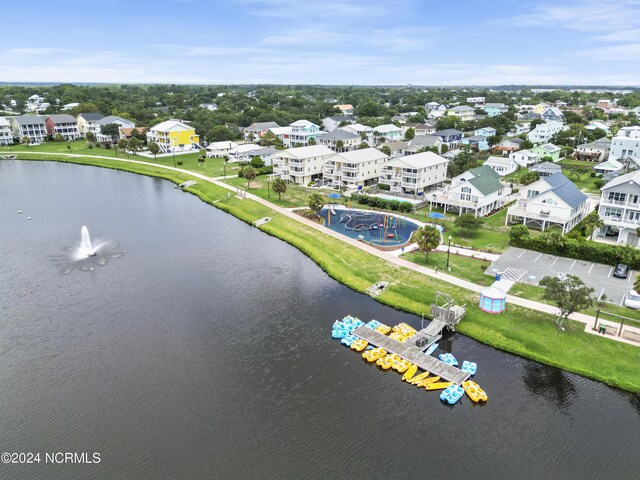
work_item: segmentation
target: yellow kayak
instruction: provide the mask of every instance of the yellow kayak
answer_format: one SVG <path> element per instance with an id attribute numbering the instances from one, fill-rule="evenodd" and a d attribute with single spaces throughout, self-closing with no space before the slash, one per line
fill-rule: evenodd
<path id="1" fill-rule="evenodd" d="M 483 401 L 487 401 L 488 397 L 482 388 L 480 388 L 478 384 L 474 382 L 469 380 L 462 383 L 462 386 L 466 393 L 472 401 L 476 402 Z"/>
<path id="2" fill-rule="evenodd" d="M 430 374 L 430 372 L 428 371 L 426 371 L 422 373 L 413 377 L 410 381 L 411 384 L 416 385 Z"/>
<path id="3" fill-rule="evenodd" d="M 428 384 L 437 382 L 441 379 L 440 378 L 439 376 L 435 376 L 433 377 L 429 377 L 424 379 L 416 385 L 419 387 L 423 387 Z"/>
<path id="4" fill-rule="evenodd" d="M 453 385 L 453 382 L 437 382 L 435 383 L 428 383 L 423 387 L 427 390 L 441 390 L 445 389 L 450 386 Z"/>
<path id="5" fill-rule="evenodd" d="M 403 381 L 408 381 L 412 379 L 417 371 L 418 367 L 414 364 L 412 364 L 409 368 L 404 374 L 402 378 Z"/>

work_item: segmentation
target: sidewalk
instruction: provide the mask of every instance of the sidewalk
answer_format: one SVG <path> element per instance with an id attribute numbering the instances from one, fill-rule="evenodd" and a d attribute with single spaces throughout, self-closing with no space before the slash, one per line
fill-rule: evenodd
<path id="1" fill-rule="evenodd" d="M 307 226 L 394 264 L 446 282 L 451 284 L 477 293 L 486 288 L 448 274 L 441 271 L 437 272 L 431 269 L 420 266 L 400 258 L 392 252 L 386 252 L 378 250 L 366 243 L 347 237 L 292 212 L 288 209 L 276 205 L 253 194 L 246 192 L 246 198 L 253 200 L 283 215 Z M 71 157 L 86 157 L 113 160 L 162 168 L 186 174 L 214 184 L 235 193 L 236 187 L 196 172 L 169 166 L 165 166 L 142 161 L 109 157 L 72 154 L 54 154 L 47 152 L 16 151 L 11 153 L 16 153 L 36 155 L 57 155 Z M 550 305 L 510 295 L 507 295 L 507 303 L 558 316 L 558 308 Z M 596 321 L 595 317 L 579 313 L 574 313 L 568 318 L 585 324 L 585 333 L 595 333 L 592 329 Z M 640 346 L 639 342 L 607 334 L 606 338 L 636 346 Z M 452 247 L 452 254 L 456 248 L 463 255 L 467 252 L 478 253 L 472 250 Z M 625 325 L 626 329 L 632 331 L 640 337 L 640 328 L 632 327 Z M 486 253 L 487 261 L 492 256 L 496 257 L 500 256 Z M 619 325 L 607 319 L 606 324 Z M 441 245 L 445 250 L 447 252 L 448 245 Z"/>

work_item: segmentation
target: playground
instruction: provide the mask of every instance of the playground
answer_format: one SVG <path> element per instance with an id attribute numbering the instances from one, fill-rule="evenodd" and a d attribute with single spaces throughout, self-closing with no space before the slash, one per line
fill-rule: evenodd
<path id="1" fill-rule="evenodd" d="M 408 242 L 412 234 L 419 226 L 405 216 L 371 211 L 348 209 L 337 209 L 330 205 L 321 210 L 320 214 L 325 221 L 324 226 L 349 237 L 362 240 L 375 246 L 400 246 Z"/>

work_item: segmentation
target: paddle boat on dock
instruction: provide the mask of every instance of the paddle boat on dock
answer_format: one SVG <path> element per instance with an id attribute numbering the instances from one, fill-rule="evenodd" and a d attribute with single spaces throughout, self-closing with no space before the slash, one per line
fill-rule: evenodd
<path id="1" fill-rule="evenodd" d="M 457 385 L 451 385 L 444 390 L 440 395 L 440 399 L 452 405 L 456 403 L 461 399 L 465 392 L 465 391 L 461 386 Z"/>
<path id="2" fill-rule="evenodd" d="M 462 383 L 462 387 L 472 401 L 477 402 L 475 403 L 482 401 L 486 402 L 488 399 L 486 392 L 476 383 L 470 380 L 469 380 Z"/>

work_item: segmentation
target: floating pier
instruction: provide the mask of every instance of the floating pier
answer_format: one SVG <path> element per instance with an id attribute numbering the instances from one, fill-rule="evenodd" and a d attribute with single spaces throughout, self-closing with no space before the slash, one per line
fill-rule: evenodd
<path id="1" fill-rule="evenodd" d="M 470 377 L 469 373 L 463 371 L 422 352 L 420 348 L 410 344 L 409 341 L 402 343 L 366 326 L 361 326 L 351 332 L 354 335 L 367 341 L 368 343 L 385 349 L 388 353 L 395 354 L 406 360 L 416 365 L 423 370 L 428 371 L 433 375 L 454 383 L 459 385 Z"/>

